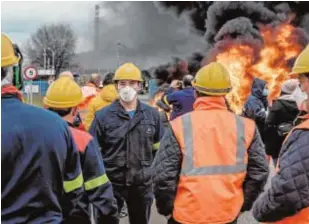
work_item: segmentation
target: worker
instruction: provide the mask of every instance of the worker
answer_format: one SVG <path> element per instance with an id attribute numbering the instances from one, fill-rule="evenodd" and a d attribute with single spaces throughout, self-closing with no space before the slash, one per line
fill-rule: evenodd
<path id="1" fill-rule="evenodd" d="M 93 204 L 98 212 L 98 223 L 118 223 L 117 205 L 113 195 L 112 186 L 106 174 L 97 143 L 96 142 L 91 135 L 86 132 L 77 129 L 73 126 L 73 122 L 78 110 L 79 103 L 83 101 L 83 97 L 81 89 L 75 81 L 68 77 L 61 77 L 54 82 L 48 89 L 45 97 L 44 98 L 44 104 L 49 110 L 54 112 L 63 118 L 63 120 L 67 122 L 73 135 L 74 140 L 79 150 L 80 158 L 84 180 L 85 194 L 82 201 L 75 210 L 73 217 L 69 220 L 72 222 L 74 221 L 82 223 L 91 223 L 91 216 L 88 212 L 89 203 Z"/>
<path id="2" fill-rule="evenodd" d="M 266 118 L 264 131 L 265 135 L 264 139 L 266 151 L 267 155 L 271 156 L 275 166 L 276 166 L 277 161 L 282 144 L 287 135 L 293 127 L 293 123 L 299 113 L 299 112 L 294 96 L 292 95 L 300 82 L 296 79 L 289 79 L 284 82 L 281 87 L 281 93 L 279 98 L 273 102 L 272 106 L 269 108 L 269 112 Z"/>
<path id="3" fill-rule="evenodd" d="M 79 155 L 68 127 L 66 123 L 56 115 L 43 109 L 23 103 L 23 97 L 20 91 L 23 87 L 21 70 L 22 62 L 22 55 L 17 45 L 12 44 L 11 40 L 2 32 L 1 37 L 1 122 L 1 164 L 2 168 L 1 177 L 1 223 L 61 223 L 69 217 L 77 203 L 83 195 L 83 178 L 79 161 Z"/>
<path id="4" fill-rule="evenodd" d="M 94 118 L 96 112 L 109 105 L 115 100 L 119 97 L 118 96 L 116 88 L 114 83 L 113 82 L 114 73 L 109 73 L 105 75 L 103 82 L 103 87 L 99 94 L 94 98 L 91 100 L 88 106 L 87 113 L 85 117 L 85 121 L 84 121 L 86 129 L 89 130 L 91 124 Z"/>
<path id="5" fill-rule="evenodd" d="M 195 101 L 194 90 L 191 83 L 194 77 L 191 75 L 185 75 L 183 79 L 182 84 L 183 88 L 182 89 L 177 91 L 176 89 L 179 82 L 178 80 L 173 80 L 167 92 L 168 93 L 163 96 L 163 101 L 167 106 L 171 105 L 172 106 L 172 110 L 170 118 L 170 120 L 174 120 L 177 117 L 192 111 L 194 102 Z"/>
<path id="6" fill-rule="evenodd" d="M 309 177 L 309 146 L 309 117 L 307 113 L 304 122 L 295 127 L 293 131 L 289 134 L 283 145 L 279 156 L 279 160 L 277 168 L 277 173 L 272 179 L 271 186 L 255 203 L 253 209 L 253 216 L 259 221 L 267 223 L 282 224 L 309 224 Z M 309 44 L 298 57 L 292 69 L 292 75 L 298 75 L 300 83 L 301 90 L 309 96 Z M 307 99 L 306 106 L 306 110 L 309 111 L 309 103 Z"/>
<path id="7" fill-rule="evenodd" d="M 82 123 L 85 123 L 85 117 L 87 113 L 87 109 L 90 102 L 90 101 L 98 95 L 100 91 L 99 87 L 101 79 L 100 75 L 96 73 L 92 74 L 91 74 L 89 81 L 86 84 L 86 85 L 81 88 L 84 97 L 84 101 L 79 105 L 79 111 Z"/>
<path id="8" fill-rule="evenodd" d="M 255 78 L 251 89 L 251 94 L 245 104 L 243 114 L 246 117 L 251 119 L 255 121 L 256 124 L 262 138 L 263 141 L 264 139 L 264 131 L 266 116 L 267 107 L 265 104 L 266 100 L 267 102 L 268 90 L 265 81 Z"/>
<path id="9" fill-rule="evenodd" d="M 193 111 L 177 118 L 170 122 L 171 126 L 165 133 L 161 141 L 160 147 L 152 165 L 154 176 L 154 190 L 157 208 L 159 213 L 167 217 L 169 223 L 215 223 L 219 224 L 236 223 L 241 212 L 250 210 L 253 203 L 262 191 L 268 176 L 268 167 L 264 147 L 257 129 L 253 121 L 239 116 L 227 110 L 224 97 L 232 88 L 228 70 L 221 64 L 214 62 L 201 68 L 194 79 L 193 84 L 197 98 L 195 102 Z"/>
<path id="10" fill-rule="evenodd" d="M 152 155 L 152 151 L 158 148 L 163 131 L 163 126 L 160 121 L 159 113 L 156 109 L 145 104 L 137 99 L 137 94 L 141 89 L 142 81 L 141 71 L 133 63 L 125 63 L 118 68 L 113 79 L 115 83 L 120 99 L 115 101 L 110 105 L 97 112 L 90 128 L 89 132 L 97 138 L 106 167 L 107 174 L 113 185 L 114 194 L 117 200 L 119 212 L 121 210 L 125 201 L 128 208 L 129 220 L 131 224 L 147 224 L 149 220 L 153 200 L 152 183 L 152 172 L 150 167 L 153 160 Z"/>

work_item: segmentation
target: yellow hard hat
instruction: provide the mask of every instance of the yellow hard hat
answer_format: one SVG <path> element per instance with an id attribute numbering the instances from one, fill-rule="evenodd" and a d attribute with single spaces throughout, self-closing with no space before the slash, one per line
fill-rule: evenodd
<path id="1" fill-rule="evenodd" d="M 201 68 L 197 73 L 195 78 L 192 83 L 192 84 L 196 91 L 209 95 L 218 96 L 223 96 L 230 92 L 231 88 L 231 86 L 230 75 L 228 71 L 224 66 L 217 62 L 213 62 Z"/>
<path id="2" fill-rule="evenodd" d="M 68 77 L 72 79 L 74 79 L 74 77 L 72 73 L 73 72 L 67 71 L 63 71 L 65 72 L 60 73 L 59 78 L 62 77 Z"/>
<path id="3" fill-rule="evenodd" d="M 1 35 L 1 67 L 4 67 L 11 66 L 18 63 L 20 59 L 16 53 L 15 52 L 13 44 L 11 40 L 3 33 Z"/>
<path id="4" fill-rule="evenodd" d="M 113 79 L 113 81 L 126 80 L 131 80 L 138 81 L 142 82 L 143 81 L 141 72 L 139 68 L 133 64 L 131 63 L 126 63 L 122 65 L 116 70 L 115 75 Z"/>
<path id="5" fill-rule="evenodd" d="M 43 101 L 45 105 L 51 108 L 63 109 L 67 108 L 71 108 L 77 106 L 81 103 L 83 102 L 83 97 L 81 89 L 75 81 L 71 78 L 67 76 L 62 76 L 52 83 L 49 87 Z"/>
<path id="6" fill-rule="evenodd" d="M 297 58 L 292 69 L 292 73 L 291 71 L 290 75 L 297 75 L 305 73 L 309 73 L 309 43 L 306 47 L 300 54 Z"/>

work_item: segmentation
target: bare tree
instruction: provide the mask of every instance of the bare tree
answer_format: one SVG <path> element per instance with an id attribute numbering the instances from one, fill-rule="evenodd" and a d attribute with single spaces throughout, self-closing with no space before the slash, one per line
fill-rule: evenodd
<path id="1" fill-rule="evenodd" d="M 44 25 L 37 30 L 29 39 L 26 48 L 26 53 L 32 63 L 36 64 L 43 68 L 54 68 L 57 76 L 63 68 L 64 69 L 69 67 L 75 53 L 75 50 L 77 38 L 73 30 L 70 25 L 66 24 L 52 24 L 48 25 Z"/>

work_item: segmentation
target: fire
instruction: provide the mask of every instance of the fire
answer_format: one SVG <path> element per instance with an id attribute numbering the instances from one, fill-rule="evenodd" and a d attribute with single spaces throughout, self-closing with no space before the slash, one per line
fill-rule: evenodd
<path id="1" fill-rule="evenodd" d="M 153 108 L 154 107 L 159 111 L 163 111 L 163 109 L 158 106 L 157 107 L 157 103 L 156 105 L 157 101 L 161 100 L 161 99 L 164 94 L 164 92 L 157 92 L 153 97 L 151 101 L 150 100 L 150 104 Z"/>
<path id="2" fill-rule="evenodd" d="M 227 95 L 227 99 L 230 104 L 231 109 L 237 113 L 241 113 L 242 107 L 250 93 L 250 87 L 253 81 L 253 77 L 248 74 L 247 71 L 248 67 L 252 64 L 252 62 L 254 55 L 253 49 L 248 46 L 238 44 L 232 46 L 225 51 L 217 55 L 216 60 L 227 67 L 231 73 L 231 81 L 233 88 L 231 92 Z"/>
<path id="3" fill-rule="evenodd" d="M 150 104 L 151 106 L 156 108 L 158 111 L 166 114 L 168 120 L 170 117 L 170 113 L 165 112 L 165 111 L 156 104 L 160 99 L 161 101 L 163 94 L 164 96 L 164 91 L 160 91 L 155 94 L 150 102 Z"/>
<path id="4" fill-rule="evenodd" d="M 270 91 L 268 98 L 269 102 L 275 99 L 279 96 L 282 82 L 289 79 L 289 68 L 287 64 L 288 60 L 296 57 L 300 53 L 302 49 L 301 45 L 297 43 L 297 37 L 294 33 L 295 28 L 289 24 L 281 24 L 274 29 L 267 27 L 263 27 L 261 32 L 265 42 L 265 46 L 260 53 L 260 60 L 256 64 L 251 67 L 251 72 L 254 76 L 259 78 L 265 80 Z"/>
<path id="5" fill-rule="evenodd" d="M 231 72 L 231 79 L 233 87 L 232 93 L 228 94 L 227 99 L 232 110 L 238 114 L 240 114 L 245 103 L 251 91 L 251 88 L 254 77 L 259 78 L 266 81 L 270 93 L 268 99 L 270 102 L 278 97 L 280 93 L 281 83 L 290 78 L 288 74 L 289 74 L 288 60 L 296 58 L 303 48 L 298 42 L 299 36 L 295 33 L 296 28 L 289 24 L 285 23 L 274 27 L 266 26 L 261 28 L 261 32 L 264 42 L 264 43 L 257 55 L 252 45 L 230 41 L 230 43 L 222 48 L 216 55 L 215 60 L 226 66 Z"/>

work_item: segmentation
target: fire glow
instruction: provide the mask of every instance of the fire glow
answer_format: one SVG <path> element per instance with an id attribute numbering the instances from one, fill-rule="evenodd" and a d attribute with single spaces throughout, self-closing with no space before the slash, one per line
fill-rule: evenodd
<path id="1" fill-rule="evenodd" d="M 238 114 L 242 112 L 243 106 L 251 92 L 251 87 L 254 77 L 259 78 L 267 82 L 267 86 L 269 90 L 268 102 L 271 102 L 279 96 L 280 92 L 280 87 L 282 83 L 289 78 L 289 73 L 288 60 L 296 58 L 303 48 L 297 41 L 298 36 L 294 33 L 295 28 L 289 24 L 281 24 L 275 28 L 267 27 L 262 27 L 261 32 L 264 42 L 257 59 L 254 58 L 253 49 L 250 45 L 240 44 L 237 42 L 230 44 L 228 48 L 225 48 L 216 55 L 216 60 L 226 66 L 231 72 L 231 79 L 233 87 L 232 93 L 228 94 L 227 99 L 232 110 Z"/>

